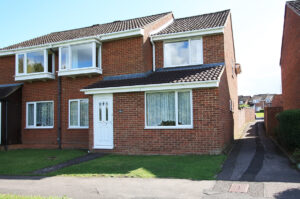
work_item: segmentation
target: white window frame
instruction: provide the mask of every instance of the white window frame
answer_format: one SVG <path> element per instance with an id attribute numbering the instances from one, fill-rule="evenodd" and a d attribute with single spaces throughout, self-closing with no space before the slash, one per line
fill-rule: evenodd
<path id="1" fill-rule="evenodd" d="M 16 58 L 15 64 L 16 76 L 23 75 L 28 75 L 28 76 L 36 74 L 51 73 L 49 72 L 48 71 L 48 50 L 46 49 L 41 49 L 43 50 L 27 51 L 29 52 L 17 53 L 15 56 L 15 60 Z M 43 51 L 44 55 L 44 71 L 42 72 L 27 73 L 27 55 L 28 53 L 39 52 L 39 51 Z M 19 73 L 18 70 L 19 61 L 18 58 L 19 55 L 24 55 L 23 69 L 23 73 Z M 55 63 L 55 57 L 53 53 L 52 55 L 52 72 L 54 75 Z"/>
<path id="2" fill-rule="evenodd" d="M 55 56 L 52 52 L 52 72 L 48 72 L 48 49 L 41 49 L 37 50 L 34 50 L 17 53 L 15 55 L 15 80 L 18 81 L 28 80 L 37 79 L 55 79 L 54 70 L 55 72 Z M 43 51 L 44 57 L 44 71 L 42 72 L 27 73 L 27 54 L 29 53 L 36 52 L 40 52 L 38 51 Z M 19 55 L 24 55 L 23 69 L 23 73 L 19 73 L 18 70 L 19 61 L 18 58 Z"/>
<path id="3" fill-rule="evenodd" d="M 51 101 L 38 101 L 26 102 L 26 128 L 29 129 L 33 129 L 31 128 L 38 129 L 45 129 L 54 128 L 55 117 L 54 112 L 54 102 L 53 100 Z M 36 126 L 36 109 L 37 105 L 35 104 L 40 103 L 50 103 L 48 102 L 52 103 L 53 109 L 53 125 L 51 126 Z M 34 106 L 34 125 L 28 125 L 28 106 L 29 104 L 33 104 Z"/>
<path id="4" fill-rule="evenodd" d="M 188 66 L 197 65 L 203 64 L 203 38 L 201 37 L 197 37 L 193 38 L 189 38 L 181 39 L 166 41 L 163 42 L 163 46 L 164 66 L 165 68 L 172 67 Z M 181 42 L 185 42 L 183 41 L 188 41 L 189 55 L 189 62 L 188 64 L 176 65 L 167 65 L 166 62 L 166 57 L 165 44 L 172 43 Z M 191 61 L 191 47 L 190 49 L 191 44 L 191 40 L 200 40 L 201 42 L 201 62 L 199 63 L 192 64 Z"/>
<path id="5" fill-rule="evenodd" d="M 69 123 L 68 121 L 69 126 L 68 124 L 69 127 L 67 128 L 72 129 L 87 129 L 89 128 L 89 124 L 88 126 L 80 126 L 80 101 L 87 101 L 88 107 L 88 113 L 89 111 L 89 102 L 88 98 L 83 98 L 81 99 L 70 99 L 68 105 L 68 117 Z M 78 125 L 76 126 L 71 126 L 70 121 L 71 123 L 71 116 L 70 112 L 71 114 L 70 106 L 71 102 L 74 102 L 75 100 L 78 104 L 78 116 L 77 121 L 78 119 Z"/>
<path id="6" fill-rule="evenodd" d="M 145 129 L 193 129 L 193 97 L 192 90 L 166 90 L 162 91 L 153 91 L 145 92 L 144 97 L 144 111 L 145 125 Z M 164 92 L 162 93 L 169 92 L 174 92 L 175 94 L 175 126 L 148 126 L 147 123 L 147 94 L 152 93 L 157 93 L 159 92 Z M 191 117 L 191 124 L 189 125 L 179 125 L 178 122 L 178 92 L 188 92 L 186 91 L 190 92 L 190 105 L 191 111 L 190 109 Z"/>
<path id="7" fill-rule="evenodd" d="M 59 71 L 77 71 L 90 69 L 94 69 L 98 68 L 101 69 L 102 67 L 102 60 L 101 56 L 102 50 L 102 46 L 100 43 L 96 42 L 83 42 L 85 43 L 72 44 L 61 46 L 59 48 Z M 85 44 L 92 44 L 92 66 L 83 68 L 77 68 L 73 69 L 71 68 L 72 64 L 72 49 L 71 51 L 72 46 L 83 45 Z M 62 69 L 61 66 L 61 58 L 62 48 L 68 48 L 68 52 L 69 56 L 68 64 L 65 69 Z M 96 65 L 97 61 L 96 59 L 97 57 L 96 52 L 96 48 L 99 47 L 98 56 L 98 65 Z"/>

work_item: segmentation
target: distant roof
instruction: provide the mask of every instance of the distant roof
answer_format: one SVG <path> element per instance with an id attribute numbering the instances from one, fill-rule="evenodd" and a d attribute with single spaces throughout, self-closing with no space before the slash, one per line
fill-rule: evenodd
<path id="1" fill-rule="evenodd" d="M 240 101 L 244 101 L 252 99 L 251 98 L 251 96 L 244 96 L 240 95 L 242 96 L 238 96 L 238 100 Z"/>
<path id="2" fill-rule="evenodd" d="M 159 35 L 166 34 L 182 32 L 197 30 L 212 28 L 220 27 L 224 26 L 227 18 L 230 12 L 230 10 L 226 10 L 222 11 L 211 13 L 201 15 L 182 18 L 175 19 L 171 24 L 161 31 L 154 35 Z"/>
<path id="3" fill-rule="evenodd" d="M 69 40 L 86 37 L 109 33 L 124 31 L 138 28 L 142 28 L 147 25 L 172 12 L 163 13 L 154 15 L 131 19 L 119 21 L 115 21 L 110 23 L 103 24 L 99 24 L 87 27 L 69 30 L 57 32 L 55 32 L 42 36 L 32 39 L 16 44 L 0 49 L 1 50 L 7 50 L 19 48 L 24 47 L 34 46 L 56 42 Z"/>
<path id="4" fill-rule="evenodd" d="M 289 7 L 293 9 L 296 13 L 300 15 L 300 1 L 298 0 L 296 1 L 288 1 L 287 4 Z"/>
<path id="5" fill-rule="evenodd" d="M 153 72 L 146 76 L 145 77 L 133 78 L 109 80 L 102 80 L 95 83 L 84 88 L 86 89 L 101 88 L 114 87 L 133 86 L 140 85 L 159 84 L 168 83 L 176 83 L 197 82 L 213 80 L 218 80 L 224 67 L 223 63 L 219 64 L 207 64 L 196 66 L 190 67 L 168 68 L 162 68 L 155 72 Z"/>

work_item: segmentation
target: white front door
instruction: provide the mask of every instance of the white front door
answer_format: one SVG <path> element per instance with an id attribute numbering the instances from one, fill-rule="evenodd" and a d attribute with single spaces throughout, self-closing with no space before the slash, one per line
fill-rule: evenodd
<path id="1" fill-rule="evenodd" d="M 106 94 L 104 95 L 94 95 L 93 99 L 94 117 L 94 148 L 97 149 L 113 149 L 113 95 L 111 94 Z"/>

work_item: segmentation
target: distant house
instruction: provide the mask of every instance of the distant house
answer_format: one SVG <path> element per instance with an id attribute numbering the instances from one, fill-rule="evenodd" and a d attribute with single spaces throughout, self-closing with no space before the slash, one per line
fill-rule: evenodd
<path id="1" fill-rule="evenodd" d="M 276 95 L 272 94 L 260 94 L 258 95 L 254 95 L 250 101 L 249 99 L 249 104 L 252 106 L 254 106 L 255 111 L 258 112 L 261 110 L 262 110 L 266 107 L 271 107 L 272 105 L 273 97 Z"/>
<path id="2" fill-rule="evenodd" d="M 283 108 L 284 110 L 291 109 L 300 109 L 300 1 L 289 1 L 286 3 L 285 10 L 284 25 L 282 41 L 281 53 L 280 66 L 281 64 L 282 86 L 282 90 Z"/>
<path id="3" fill-rule="evenodd" d="M 248 105 L 250 100 L 251 100 L 251 96 L 244 96 L 240 95 L 239 97 L 238 95 L 238 101 L 240 106 L 243 105 Z"/>

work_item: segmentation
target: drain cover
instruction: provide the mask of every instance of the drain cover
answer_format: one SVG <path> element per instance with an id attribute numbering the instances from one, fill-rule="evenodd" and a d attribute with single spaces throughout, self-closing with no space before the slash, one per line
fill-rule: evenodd
<path id="1" fill-rule="evenodd" d="M 242 193 L 246 193 L 248 192 L 249 184 L 239 184 L 233 183 L 230 188 L 229 191 L 229 192 Z"/>

